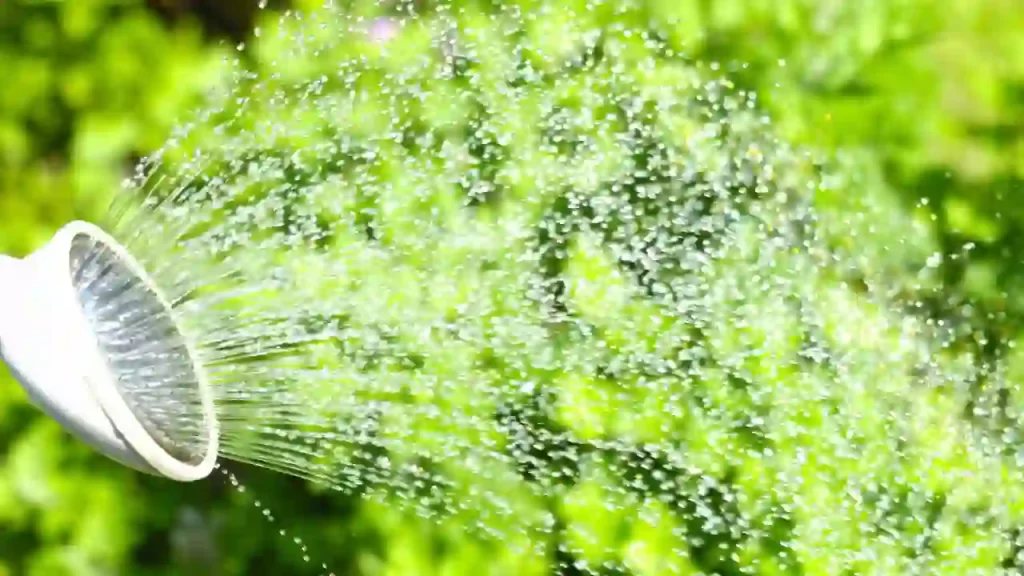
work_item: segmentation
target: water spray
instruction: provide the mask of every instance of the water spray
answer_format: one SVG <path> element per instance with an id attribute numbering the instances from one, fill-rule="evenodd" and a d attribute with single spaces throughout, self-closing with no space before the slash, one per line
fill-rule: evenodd
<path id="1" fill-rule="evenodd" d="M 627 3 L 597 1 L 578 11 L 569 3 L 548 3 L 552 14 L 513 6 L 499 15 L 441 8 L 367 29 L 363 13 L 332 8 L 320 15 L 281 21 L 280 32 L 261 36 L 262 73 L 244 73 L 140 167 L 98 224 L 71 223 L 26 260 L 1 258 L 0 353 L 38 406 L 100 452 L 139 470 L 182 481 L 204 478 L 219 459 L 291 475 L 366 502 L 354 520 L 390 536 L 382 571 L 413 573 L 407 552 L 444 547 L 423 565 L 445 573 L 587 574 L 858 573 L 994 574 L 1022 548 L 1024 469 L 1019 428 L 1024 419 L 1023 354 L 1005 369 L 954 345 L 952 335 L 977 344 L 963 319 L 935 320 L 916 296 L 941 283 L 936 267 L 905 274 L 931 252 L 929 222 L 872 199 L 861 213 L 837 208 L 841 198 L 862 200 L 873 188 L 780 137 L 757 98 L 711 69 L 691 65 L 662 36 L 649 32 L 652 13 L 618 14 Z M 420 520 L 442 523 L 439 539 L 420 547 Z"/>
<path id="2" fill-rule="evenodd" d="M 211 387 L 187 335 L 180 328 L 167 299 L 128 250 L 97 226 L 76 220 L 61 228 L 49 242 L 23 260 L 0 255 L 2 321 L 0 325 L 0 355 L 33 401 L 42 410 L 102 454 L 135 469 L 179 481 L 194 481 L 210 475 L 218 453 L 218 428 Z"/>

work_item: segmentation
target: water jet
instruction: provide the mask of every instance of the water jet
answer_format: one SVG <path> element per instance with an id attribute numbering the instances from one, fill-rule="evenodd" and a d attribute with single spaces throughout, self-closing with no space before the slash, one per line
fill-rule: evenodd
<path id="1" fill-rule="evenodd" d="M 1022 515 L 1022 471 L 1008 438 L 961 417 L 980 381 L 991 413 L 1021 389 L 948 341 L 949 324 L 918 313 L 917 289 L 900 293 L 858 240 L 883 235 L 915 242 L 928 236 L 914 221 L 831 209 L 832 198 L 866 192 L 820 173 L 818 158 L 780 139 L 756 99 L 716 73 L 670 56 L 664 39 L 646 31 L 647 13 L 633 21 L 559 6 L 569 34 L 552 33 L 530 12 L 509 8 L 501 16 L 438 10 L 407 18 L 389 38 L 370 37 L 361 15 L 290 21 L 261 36 L 267 68 L 245 75 L 140 169 L 121 199 L 130 204 L 97 224 L 118 241 L 78 223 L 25 262 L 4 260 L 6 277 L 19 280 L 2 302 L 1 352 L 42 407 L 99 449 L 135 467 L 177 479 L 200 478 L 216 457 L 281 472 L 361 498 L 360 516 L 389 534 L 409 533 L 388 548 L 405 552 L 424 538 L 415 521 L 444 523 L 444 571 L 517 573 L 720 573 L 805 572 L 971 573 L 963 565 L 1009 543 Z M 935 271 L 928 268 L 907 282 L 929 286 Z M 474 556 L 474 551 L 509 550 L 503 558 Z M 388 570 L 417 574 L 398 557 Z M 74 364 L 50 367 L 48 351 Z"/>
<path id="2" fill-rule="evenodd" d="M 187 336 L 183 333 L 165 296 L 129 251 L 99 227 L 77 220 L 62 227 L 47 244 L 23 259 L 0 256 L 0 276 L 4 278 L 0 303 L 0 356 L 37 406 L 86 443 L 103 454 L 134 469 L 180 481 L 193 481 L 209 476 L 217 459 L 218 435 L 212 390 Z"/>

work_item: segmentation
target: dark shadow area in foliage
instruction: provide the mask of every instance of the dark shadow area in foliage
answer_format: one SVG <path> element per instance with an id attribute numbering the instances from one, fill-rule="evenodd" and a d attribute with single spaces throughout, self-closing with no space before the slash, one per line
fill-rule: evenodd
<path id="1" fill-rule="evenodd" d="M 183 18 L 193 18 L 199 20 L 208 34 L 215 37 L 225 37 L 235 41 L 241 41 L 249 36 L 260 10 L 260 0 L 146 0 L 149 6 L 172 24 Z M 278 10 L 290 7 L 290 0 L 265 0 L 266 9 Z"/>

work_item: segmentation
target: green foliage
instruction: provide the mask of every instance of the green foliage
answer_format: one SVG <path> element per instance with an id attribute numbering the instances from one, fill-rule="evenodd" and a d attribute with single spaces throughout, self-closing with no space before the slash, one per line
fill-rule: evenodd
<path id="1" fill-rule="evenodd" d="M 798 356 L 803 319 L 765 299 L 756 309 L 759 296 L 748 284 L 750 241 L 716 272 L 723 291 L 712 305 L 721 318 L 703 337 L 713 355 L 744 358 L 742 370 L 771 393 L 756 399 L 722 378 L 706 377 L 698 394 L 716 409 L 701 409 L 692 389 L 677 390 L 691 404 L 683 414 L 668 409 L 679 397 L 627 396 L 584 367 L 565 367 L 543 376 L 560 402 L 557 424 L 588 440 L 611 436 L 639 442 L 685 437 L 692 465 L 723 484 L 710 487 L 674 468 L 681 493 L 716 492 L 757 524 L 744 539 L 717 534 L 726 554 L 708 544 L 674 555 L 673 528 L 693 525 L 698 511 L 648 493 L 630 500 L 607 488 L 637 472 L 605 454 L 593 453 L 580 463 L 564 499 L 551 507 L 566 526 L 560 535 L 583 563 L 616 565 L 633 574 L 736 572 L 836 574 L 844 552 L 871 547 L 878 561 L 855 567 L 858 573 L 900 573 L 904 558 L 917 554 L 886 534 L 932 533 L 930 574 L 991 573 L 1016 561 L 1000 527 L 1024 522 L 1018 464 L 978 449 L 974 435 L 989 432 L 966 408 L 985 394 L 1008 397 L 1001 409 L 1014 421 L 1023 405 L 1019 387 L 997 391 L 918 389 L 906 358 L 875 365 L 884 352 L 905 346 L 905 324 L 951 313 L 950 303 L 969 297 L 977 303 L 960 340 L 937 360 L 952 374 L 959 363 L 1008 356 L 1012 383 L 1024 356 L 1013 346 L 1024 323 L 1021 270 L 1024 169 L 1024 7 L 1011 0 L 984 2 L 754 0 L 622 2 L 619 9 L 584 10 L 585 2 L 518 1 L 523 10 L 549 10 L 528 33 L 534 52 L 524 55 L 540 75 L 583 51 L 584 29 L 654 29 L 679 56 L 661 58 L 654 70 L 630 70 L 628 86 L 656 99 L 660 90 L 699 80 L 712 64 L 730 72 L 738 87 L 754 90 L 786 140 L 820 149 L 831 177 L 814 190 L 831 246 L 860 265 L 850 272 L 804 271 L 827 342 L 848 357 L 842 367 L 858 385 L 829 389 L 832 376 L 820 367 L 797 371 L 779 360 Z M 317 573 L 319 559 L 345 574 L 547 574 L 552 567 L 514 552 L 530 533 L 496 544 L 466 534 L 457 518 L 436 527 L 378 502 L 321 493 L 293 479 L 242 469 L 245 494 L 215 478 L 204 486 L 169 486 L 102 462 L 30 410 L 13 382 L 0 385 L 0 440 L 7 449 L 0 473 L 0 574 L 174 574 L 220 563 L 227 574 Z M 14 90 L 0 90 L 0 251 L 21 254 L 40 244 L 61 221 L 97 215 L 136 157 L 162 145 L 175 121 L 186 117 L 201 89 L 224 82 L 220 53 L 186 23 L 168 27 L 139 3 L 91 0 L 65 3 L 0 3 L 0 66 Z M 423 342 L 408 311 L 444 316 L 493 294 L 483 325 L 514 304 L 517 288 L 500 276 L 468 272 L 496 260 L 514 278 L 520 241 L 499 224 L 540 221 L 566 186 L 584 191 L 621 173 L 623 154 L 612 139 L 573 166 L 555 165 L 538 141 L 539 111 L 552 98 L 571 116 L 589 92 L 563 82 L 564 94 L 540 91 L 508 107 L 499 74 L 510 67 L 510 50 L 483 19 L 492 2 L 461 2 L 460 26 L 489 37 L 476 57 L 472 97 L 504 112 L 488 122 L 508 140 L 507 163 L 465 188 L 481 196 L 473 218 L 462 208 L 463 190 L 439 184 L 425 203 L 408 191 L 417 184 L 400 170 L 414 154 L 396 143 L 379 165 L 391 195 L 354 199 L 344 210 L 355 214 L 374 201 L 382 238 L 401 243 L 409 224 L 426 213 L 440 214 L 451 235 L 402 247 L 403 254 L 468 270 L 457 277 L 418 278 L 415 262 L 370 261 L 346 247 L 359 245 L 359 236 L 331 238 L 338 259 L 350 258 L 353 281 L 320 287 L 352 294 L 349 315 L 362 326 L 405 324 L 399 344 L 432 360 L 423 367 L 377 366 L 376 378 L 431 378 L 473 369 L 483 352 L 449 340 Z M 680 327 L 655 322 L 657 307 L 614 261 L 599 234 L 574 234 L 564 248 L 565 306 L 600 332 L 605 348 L 666 358 Z M 354 38 L 327 52 L 292 57 L 278 83 L 316 78 L 347 61 L 382 72 L 347 90 L 397 90 L 384 73 L 405 69 L 430 47 L 432 30 L 425 24 L 407 26 L 385 50 Z M 480 152 L 460 132 L 472 118 L 456 79 L 409 78 L 429 87 L 426 98 L 406 111 L 411 122 L 447 133 L 465 163 Z M 391 110 L 382 97 L 364 99 L 327 125 L 354 139 L 381 131 Z M 857 282 L 885 284 L 935 307 L 918 317 L 894 316 L 853 288 Z M 260 70 L 287 58 L 293 36 L 277 34 L 276 15 L 265 16 L 251 65 Z M 731 423 L 763 417 L 776 455 L 768 459 L 747 455 L 752 440 Z M 326 123 L 256 103 L 243 128 L 267 122 Z M 549 506 L 532 501 L 512 473 L 500 491 L 529 514 Z M 622 34 L 617 59 L 628 64 L 651 54 Z M 893 508 L 884 526 L 863 522 L 864 510 L 883 501 Z M 829 439 L 841 430 L 857 438 L 858 454 L 839 453 Z M 669 118 L 665 141 L 687 135 L 686 117 Z M 273 144 L 281 155 L 314 143 L 314 138 Z M 497 343 L 502 353 L 531 353 L 527 343 Z M 500 208 L 488 203 L 489 184 L 503 187 Z M 190 137 L 207 147 L 219 137 L 201 129 Z M 356 2 L 352 10 L 384 14 L 376 2 Z M 811 181 L 815 171 L 798 165 L 789 176 Z M 275 522 L 265 521 L 253 498 L 272 508 Z M 309 547 L 310 563 L 290 538 L 299 535 Z M 541 174 L 548 181 L 516 181 L 515 173 Z M 476 245 L 448 241 L 471 229 Z M 858 409 L 848 415 L 828 412 L 837 403 Z M 888 440 L 896 435 L 907 442 L 898 454 Z M 910 422 L 892 421 L 891 413 L 910 413 Z M 471 406 L 479 400 L 469 395 L 451 400 Z M 497 368 L 478 377 L 508 377 Z M 282 264 L 305 265 L 290 254 Z"/>

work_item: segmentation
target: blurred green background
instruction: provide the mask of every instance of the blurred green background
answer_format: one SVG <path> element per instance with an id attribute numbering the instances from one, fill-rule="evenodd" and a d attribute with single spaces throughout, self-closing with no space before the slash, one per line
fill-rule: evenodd
<path id="1" fill-rule="evenodd" d="M 932 316 L 964 315 L 959 303 L 971 300 L 967 346 L 987 358 L 1003 358 L 1024 335 L 1024 5 L 1020 0 L 650 0 L 641 6 L 696 61 L 748 64 L 733 71 L 737 84 L 756 90 L 786 140 L 840 153 L 836 159 L 850 180 L 822 208 L 855 216 L 866 205 L 886 217 L 859 224 L 864 233 L 849 239 L 849 249 L 929 305 Z M 417 523 L 404 523 L 346 496 L 321 494 L 297 480 L 243 467 L 232 468 L 248 489 L 241 493 L 219 474 L 206 483 L 182 486 L 140 476 L 98 457 L 28 405 L 20 388 L 4 375 L 0 393 L 0 575 L 316 574 L 323 560 L 338 574 L 463 574 L 452 558 L 474 556 L 486 569 L 488 549 Z M 0 0 L 0 252 L 21 255 L 35 249 L 68 219 L 95 217 L 137 159 L 163 144 L 177 119 L 196 106 L 204 89 L 224 81 L 225 61 L 256 25 L 277 17 L 241 0 Z M 921 288 L 910 281 L 934 252 L 943 254 L 938 285 Z M 1013 550 L 997 550 L 990 568 L 1018 569 Z M 293 537 L 302 537 L 313 559 L 307 563 Z M 256 500 L 273 510 L 275 522 L 266 522 Z M 255 53 L 253 67 L 275 55 L 268 50 Z M 970 259 L 952 257 L 973 242 Z"/>

